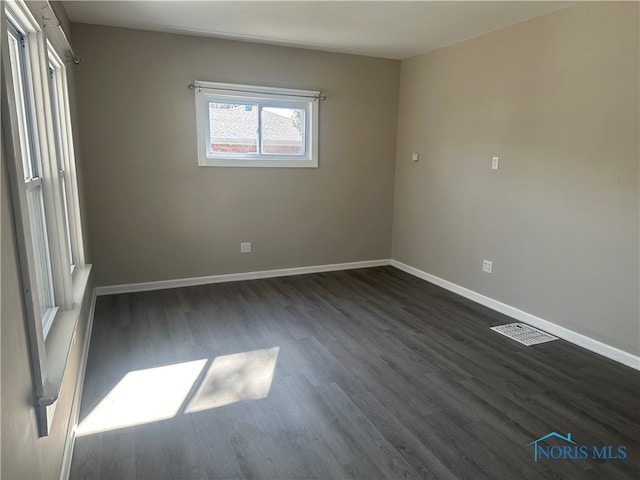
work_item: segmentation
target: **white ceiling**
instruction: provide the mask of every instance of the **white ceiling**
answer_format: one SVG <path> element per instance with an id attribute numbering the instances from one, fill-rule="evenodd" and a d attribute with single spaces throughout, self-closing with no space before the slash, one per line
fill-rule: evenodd
<path id="1" fill-rule="evenodd" d="M 114 26 L 168 32 L 183 33 L 329 51 L 397 59 L 403 59 L 534 18 L 571 5 L 576 2 L 514 1 L 349 1 L 235 1 L 63 1 L 71 22 Z"/>

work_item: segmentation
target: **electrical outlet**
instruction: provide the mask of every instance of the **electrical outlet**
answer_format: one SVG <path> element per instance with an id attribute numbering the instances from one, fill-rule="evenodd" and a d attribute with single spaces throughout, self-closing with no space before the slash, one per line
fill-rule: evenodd
<path id="1" fill-rule="evenodd" d="M 492 159 L 492 169 L 497 171 L 499 163 L 499 158 L 498 156 L 494 156 Z"/>
<path id="2" fill-rule="evenodd" d="M 490 273 L 491 275 L 492 271 L 492 261 L 484 259 L 483 260 L 483 264 L 482 268 L 483 272 Z"/>
<path id="3" fill-rule="evenodd" d="M 240 247 L 240 252 L 243 253 L 251 253 L 252 249 L 252 247 L 251 242 L 241 242 Z"/>

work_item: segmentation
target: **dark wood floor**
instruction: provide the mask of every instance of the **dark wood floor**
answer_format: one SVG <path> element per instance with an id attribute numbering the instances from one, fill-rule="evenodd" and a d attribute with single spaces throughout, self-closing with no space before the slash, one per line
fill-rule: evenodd
<path id="1" fill-rule="evenodd" d="M 77 437 L 70 478 L 122 479 L 245 478 L 283 479 L 290 478 L 445 478 L 484 479 L 551 478 L 555 479 L 640 478 L 640 373 L 560 340 L 528 348 L 489 330 L 490 326 L 514 321 L 390 267 L 318 274 L 102 297 L 98 298 L 80 417 L 85 419 L 129 372 L 202 360 L 208 362 L 174 416 L 158 421 Z M 279 347 L 272 383 L 265 398 L 218 404 L 193 412 L 190 406 L 196 397 L 216 396 L 215 390 L 252 375 L 253 362 L 200 392 L 216 357 Z M 530 442 L 552 431 L 571 436 L 581 446 L 626 446 L 627 459 L 534 460 Z M 164 394 L 161 388 L 143 394 L 151 409 Z"/>

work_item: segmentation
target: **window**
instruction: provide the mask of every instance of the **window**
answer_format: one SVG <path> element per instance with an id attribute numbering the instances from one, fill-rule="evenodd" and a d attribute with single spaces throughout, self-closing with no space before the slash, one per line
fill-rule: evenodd
<path id="1" fill-rule="evenodd" d="M 318 167 L 318 129 L 319 101 L 325 98 L 316 91 L 298 90 L 206 82 L 194 82 L 193 87 L 196 91 L 198 158 L 199 166 L 266 167 Z"/>
<path id="2" fill-rule="evenodd" d="M 77 186 L 75 179 L 75 159 L 71 126 L 67 79 L 65 65 L 52 46 L 48 43 L 49 85 L 52 108 L 53 126 L 53 131 L 55 139 L 57 158 L 57 167 L 63 204 L 64 224 L 67 241 L 67 247 L 69 258 L 69 266 L 71 273 L 77 264 L 84 264 L 82 239 L 79 214 L 79 204 Z"/>
<path id="3" fill-rule="evenodd" d="M 26 209 L 30 224 L 31 248 L 34 257 L 35 279 L 38 304 L 37 313 L 39 314 L 44 336 L 49 332 L 56 310 L 54 295 L 52 267 L 48 235 L 45 218 L 42 166 L 38 153 L 37 137 L 32 80 L 29 74 L 29 63 L 26 34 L 10 19 L 7 23 L 7 30 L 12 78 L 16 109 L 18 138 L 22 155 L 21 161 L 26 197 Z"/>
<path id="4" fill-rule="evenodd" d="M 2 146 L 6 159 L 16 231 L 16 238 L 20 262 L 23 302 L 29 339 L 34 388 L 36 414 L 40 435 L 47 436 L 52 421 L 69 351 L 88 286 L 90 267 L 84 263 L 77 185 L 65 64 L 58 52 L 69 52 L 76 60 L 48 2 L 25 2 L 21 0 L 8 0 L 0 4 L 0 31 L 2 90 Z"/>

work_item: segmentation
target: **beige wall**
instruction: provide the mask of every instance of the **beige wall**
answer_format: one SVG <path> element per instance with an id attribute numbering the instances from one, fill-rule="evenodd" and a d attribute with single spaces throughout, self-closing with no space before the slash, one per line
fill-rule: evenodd
<path id="1" fill-rule="evenodd" d="M 75 339 L 67 358 L 67 364 L 50 434 L 46 437 L 39 438 L 33 401 L 34 397 L 26 321 L 21 296 L 20 266 L 17 249 L 15 228 L 3 143 L 0 164 L 0 189 L 1 253 L 0 270 L 1 326 L 0 332 L 1 378 L 1 421 L 0 425 L 1 445 L 0 478 L 5 479 L 50 479 L 59 478 L 62 464 L 63 453 L 80 363 L 89 315 L 90 302 L 93 286 L 90 279 L 75 335 Z M 56 12 L 66 24 L 64 10 L 56 8 Z M 68 69 L 69 80 L 73 82 L 73 69 Z M 70 98 L 73 104 L 73 89 Z M 5 139 L 3 130 L 2 137 L 4 143 Z"/>
<path id="2" fill-rule="evenodd" d="M 639 143 L 638 4 L 586 3 L 402 62 L 394 206 L 393 255 L 395 259 L 636 355 L 639 351 Z M 488 275 L 481 271 L 482 258 L 493 260 L 494 274 Z M 490 170 L 493 155 L 501 157 L 499 171 Z M 419 163 L 410 161 L 413 150 L 422 154 Z"/>
<path id="3" fill-rule="evenodd" d="M 77 69 L 77 90 L 89 233 L 93 262 L 100 284 L 116 284 L 386 258 L 390 256 L 399 65 L 396 61 L 178 35 L 84 25 L 73 25 L 73 34 L 82 63 Z M 288 169 L 197 167 L 194 95 L 186 86 L 196 79 L 322 90 L 329 98 L 320 105 L 319 169 Z M 240 241 L 253 242 L 253 253 L 240 255 Z"/>

